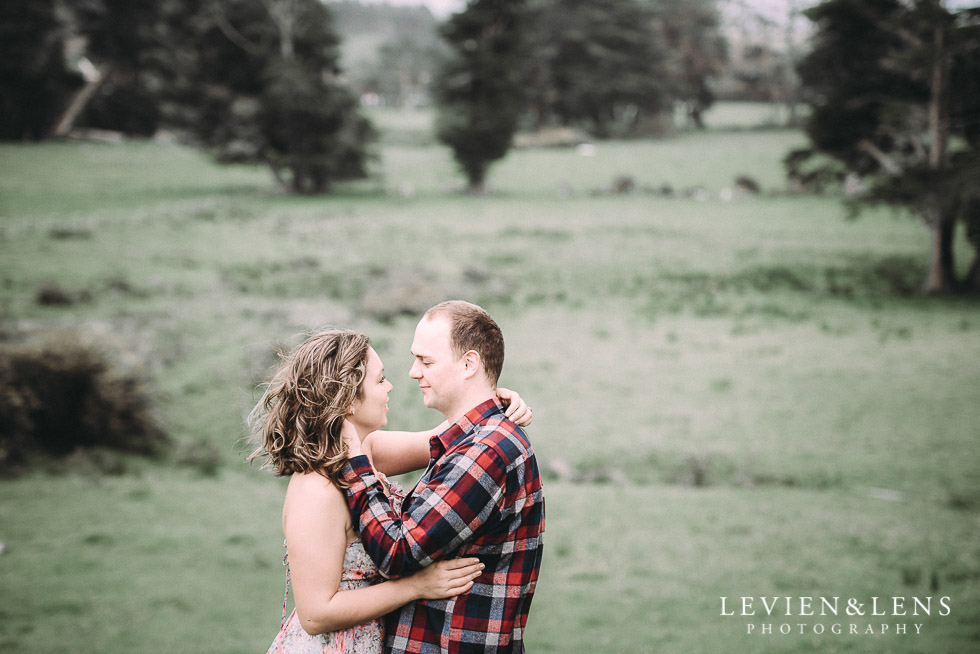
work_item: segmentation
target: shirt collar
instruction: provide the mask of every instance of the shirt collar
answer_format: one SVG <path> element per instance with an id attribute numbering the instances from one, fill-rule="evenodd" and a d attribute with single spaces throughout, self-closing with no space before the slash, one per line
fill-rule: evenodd
<path id="1" fill-rule="evenodd" d="M 474 426 L 482 422 L 496 413 L 504 414 L 504 407 L 498 397 L 494 397 L 478 405 L 470 410 L 462 417 L 442 433 L 430 439 L 430 451 L 432 458 L 437 458 L 441 453 L 446 451 L 470 432 Z"/>

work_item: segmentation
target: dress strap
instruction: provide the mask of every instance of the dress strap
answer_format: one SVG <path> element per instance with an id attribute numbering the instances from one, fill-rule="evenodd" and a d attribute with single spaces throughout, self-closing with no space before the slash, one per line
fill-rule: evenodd
<path id="1" fill-rule="evenodd" d="M 291 581 L 290 574 L 290 570 L 288 560 L 288 550 L 283 557 L 283 563 L 286 572 L 285 579 L 285 590 L 282 613 L 281 629 L 285 627 L 286 621 L 286 612 L 288 600 L 290 581 Z M 284 541 L 283 545 L 286 546 L 286 542 Z"/>

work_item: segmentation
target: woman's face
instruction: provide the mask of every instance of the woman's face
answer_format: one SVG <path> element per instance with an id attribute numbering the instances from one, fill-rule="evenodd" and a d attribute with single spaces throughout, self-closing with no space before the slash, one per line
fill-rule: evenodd
<path id="1" fill-rule="evenodd" d="M 358 430 L 362 437 L 385 426 L 387 422 L 388 404 L 388 395 L 394 386 L 385 378 L 382 361 L 373 348 L 368 347 L 365 378 L 362 384 L 360 396 L 352 405 L 353 413 L 350 417 L 350 421 Z"/>

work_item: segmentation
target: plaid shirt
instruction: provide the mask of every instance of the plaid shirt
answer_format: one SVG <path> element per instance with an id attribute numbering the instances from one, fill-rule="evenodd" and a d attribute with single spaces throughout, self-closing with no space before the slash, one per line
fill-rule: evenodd
<path id="1" fill-rule="evenodd" d="M 524 432 L 505 416 L 502 404 L 495 397 L 474 408 L 446 431 L 430 440 L 431 461 L 413 491 L 405 497 L 400 515 L 393 511 L 365 455 L 352 458 L 344 476 L 351 486 L 346 495 L 352 516 L 367 551 L 385 576 L 405 576 L 439 559 L 478 556 L 486 567 L 469 592 L 451 599 L 415 601 L 388 615 L 385 652 L 524 652 L 523 635 L 542 557 L 542 538 L 545 526 L 542 485 L 534 453 Z"/>

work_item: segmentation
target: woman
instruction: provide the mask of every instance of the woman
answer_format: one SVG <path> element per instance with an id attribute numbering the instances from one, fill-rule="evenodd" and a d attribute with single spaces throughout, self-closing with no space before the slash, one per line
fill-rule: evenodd
<path id="1" fill-rule="evenodd" d="M 381 361 L 364 334 L 348 331 L 328 331 L 311 336 L 284 362 L 249 417 L 257 447 L 248 460 L 268 457 L 267 464 L 280 476 L 291 475 L 284 504 L 282 522 L 287 548 L 287 582 L 291 578 L 296 608 L 286 621 L 284 601 L 283 626 L 268 652 L 309 652 L 380 653 L 383 639 L 381 616 L 413 600 L 449 598 L 469 590 L 484 566 L 475 558 L 440 561 L 408 577 L 385 581 L 367 555 L 354 529 L 348 510 L 341 471 L 349 454 L 343 439 L 354 431 L 396 505 L 402 500 L 399 489 L 388 484 L 383 474 L 398 474 L 426 466 L 429 454 L 428 438 L 441 432 L 440 427 L 424 432 L 378 432 L 387 423 L 388 395 L 393 385 L 385 378 Z M 518 424 L 527 424 L 532 414 L 518 395 L 500 388 L 501 399 L 509 403 L 508 412 Z"/>

